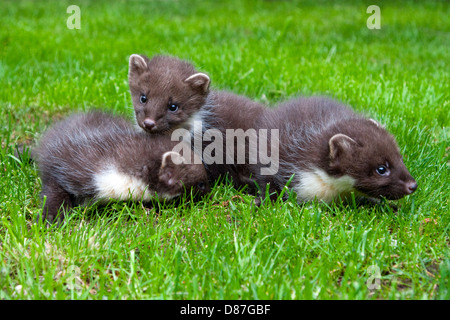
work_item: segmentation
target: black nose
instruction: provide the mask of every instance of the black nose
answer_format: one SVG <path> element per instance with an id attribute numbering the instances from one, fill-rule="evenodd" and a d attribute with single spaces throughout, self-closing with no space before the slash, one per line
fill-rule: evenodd
<path id="1" fill-rule="evenodd" d="M 156 123 L 151 119 L 145 119 L 143 123 L 144 127 L 144 128 L 149 129 L 151 129 L 155 127 Z"/>
<path id="2" fill-rule="evenodd" d="M 407 192 L 408 190 L 409 194 L 411 194 L 416 190 L 418 186 L 416 182 L 415 181 L 411 181 L 406 184 Z"/>

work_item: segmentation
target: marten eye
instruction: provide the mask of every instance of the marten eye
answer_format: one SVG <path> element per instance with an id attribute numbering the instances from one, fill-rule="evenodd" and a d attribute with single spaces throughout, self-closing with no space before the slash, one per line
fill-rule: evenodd
<path id="1" fill-rule="evenodd" d="M 383 165 L 382 165 L 378 167 L 377 166 L 376 172 L 381 176 L 385 176 L 389 175 L 389 171 L 387 167 Z"/>
<path id="2" fill-rule="evenodd" d="M 177 104 L 171 103 L 170 102 L 168 109 L 169 107 L 169 111 L 174 112 L 176 112 L 179 108 Z"/>
<path id="3" fill-rule="evenodd" d="M 147 98 L 146 95 L 142 94 L 140 96 L 140 102 L 143 104 L 147 102 Z"/>

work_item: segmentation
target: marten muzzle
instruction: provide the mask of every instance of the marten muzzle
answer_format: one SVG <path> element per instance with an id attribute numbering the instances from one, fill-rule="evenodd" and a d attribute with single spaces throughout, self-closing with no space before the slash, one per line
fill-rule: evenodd
<path id="1" fill-rule="evenodd" d="M 414 180 L 410 181 L 405 183 L 406 192 L 404 192 L 408 195 L 411 194 L 417 189 L 418 185 L 416 181 Z"/>

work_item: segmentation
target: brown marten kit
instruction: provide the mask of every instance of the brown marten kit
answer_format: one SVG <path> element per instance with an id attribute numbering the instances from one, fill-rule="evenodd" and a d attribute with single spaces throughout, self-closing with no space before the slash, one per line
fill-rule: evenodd
<path id="1" fill-rule="evenodd" d="M 263 190 L 269 184 L 269 190 L 279 193 L 293 175 L 289 188 L 295 191 L 299 202 L 317 199 L 327 202 L 340 198 L 346 198 L 352 191 L 357 196 L 395 200 L 411 194 L 417 189 L 417 184 L 406 167 L 394 137 L 387 130 L 374 120 L 365 118 L 339 102 L 324 97 L 314 97 L 310 98 L 296 98 L 281 104 L 278 108 L 267 112 L 259 119 L 258 126 L 280 130 L 279 153 L 279 172 L 274 175 L 261 176 L 256 166 L 251 167 L 252 176 Z"/>
<path id="2" fill-rule="evenodd" d="M 227 129 L 238 128 L 245 129 L 252 128 L 253 123 L 250 119 L 249 115 L 254 119 L 258 118 L 265 110 L 264 106 L 245 97 L 224 91 L 213 91 L 209 89 L 210 79 L 208 75 L 197 71 L 192 64 L 174 57 L 166 56 L 155 56 L 151 59 L 143 55 L 132 54 L 129 61 L 129 85 L 137 124 L 146 131 L 152 133 L 169 133 L 178 128 L 185 128 L 191 131 L 194 120 L 202 121 L 202 125 L 206 128 L 218 128 Z"/>
<path id="3" fill-rule="evenodd" d="M 42 218 L 52 222 L 57 217 L 61 222 L 71 207 L 86 204 L 92 201 L 107 202 L 111 199 L 149 202 L 153 199 L 171 200 L 181 195 L 188 190 L 201 195 L 210 191 L 206 172 L 202 164 L 192 164 L 184 159 L 195 155 L 185 155 L 172 151 L 177 142 L 173 142 L 166 136 L 152 137 L 140 131 L 136 131 L 132 124 L 122 118 L 99 112 L 89 113 L 72 115 L 50 128 L 43 136 L 34 152 L 42 183 L 42 196 L 46 198 Z"/>
<path id="4" fill-rule="evenodd" d="M 176 129 L 183 128 L 190 130 L 196 116 L 206 101 L 210 80 L 206 74 L 197 72 L 191 64 L 173 57 L 165 56 L 155 56 L 151 60 L 142 55 L 132 54 L 129 61 L 129 86 L 135 113 L 136 123 L 147 132 L 154 134 L 169 134 Z"/>
<path id="5" fill-rule="evenodd" d="M 192 147 L 194 147 L 194 123 L 199 122 L 201 131 L 200 138 L 205 131 L 209 129 L 219 130 L 224 137 L 227 129 L 240 129 L 244 131 L 254 128 L 253 120 L 258 118 L 265 110 L 264 106 L 245 97 L 224 91 L 214 91 L 209 89 L 210 79 L 208 75 L 197 71 L 192 64 L 174 57 L 166 56 L 155 56 L 151 59 L 143 55 L 132 54 L 129 60 L 129 85 L 135 112 L 136 123 L 147 132 L 153 134 L 171 134 L 174 130 L 183 128 L 191 131 Z M 220 161 L 204 161 L 211 181 L 227 175 L 231 178 L 236 187 L 247 184 L 249 181 L 242 172 L 248 172 L 245 165 L 240 165 L 233 161 L 227 161 L 226 157 L 228 153 L 225 139 L 223 139 L 222 154 L 214 156 Z M 205 149 L 210 144 L 206 141 L 199 141 L 201 150 L 194 150 L 206 157 Z"/>

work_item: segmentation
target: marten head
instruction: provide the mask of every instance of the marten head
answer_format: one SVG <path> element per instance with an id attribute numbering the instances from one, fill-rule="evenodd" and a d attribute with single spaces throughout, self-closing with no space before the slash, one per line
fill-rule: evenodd
<path id="1" fill-rule="evenodd" d="M 339 122 L 339 133 L 335 134 L 330 138 L 328 143 L 329 161 L 329 172 L 335 176 L 347 175 L 354 179 L 354 188 L 359 191 L 368 196 L 378 198 L 383 197 L 392 200 L 398 199 L 411 194 L 416 190 L 418 185 L 407 169 L 405 165 L 394 137 L 390 134 L 379 124 L 373 120 L 361 119 L 350 119 Z"/>
<path id="2" fill-rule="evenodd" d="M 203 164 L 187 163 L 185 159 L 178 153 L 173 151 L 170 151 L 163 154 L 161 165 L 158 176 L 158 192 L 170 197 L 170 198 L 178 196 L 182 194 L 186 191 L 191 191 L 196 195 L 202 196 L 210 192 L 207 174 Z"/>
<path id="3" fill-rule="evenodd" d="M 205 103 L 209 90 L 210 78 L 206 74 L 197 72 L 191 64 L 173 57 L 163 56 L 156 56 L 149 60 L 146 56 L 134 54 L 129 58 L 129 85 L 137 123 L 142 128 L 151 134 L 168 134 L 175 129 L 182 128 L 191 129 L 193 117 Z"/>

